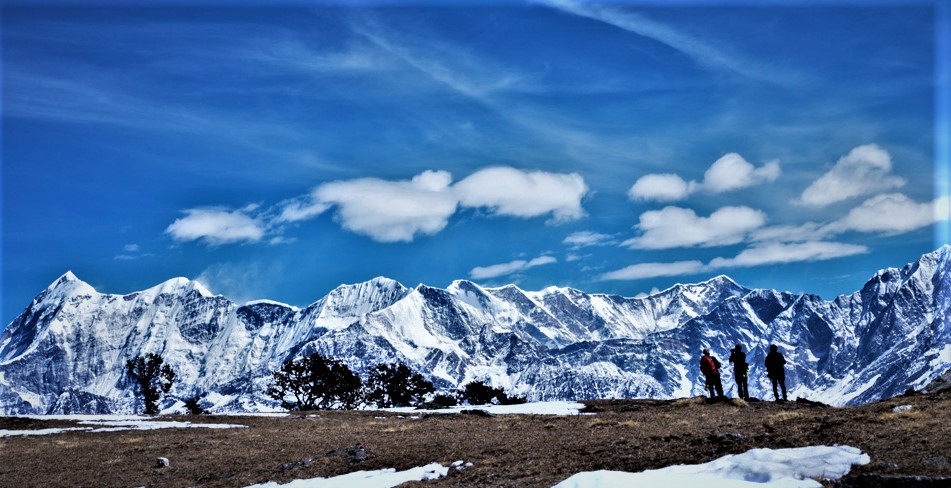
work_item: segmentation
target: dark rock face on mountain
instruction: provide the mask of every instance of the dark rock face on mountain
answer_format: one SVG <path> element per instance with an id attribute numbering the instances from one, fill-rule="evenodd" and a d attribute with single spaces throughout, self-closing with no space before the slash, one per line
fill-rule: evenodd
<path id="1" fill-rule="evenodd" d="M 385 278 L 339 287 L 303 310 L 268 300 L 239 305 L 222 296 L 214 296 L 196 282 L 177 277 L 150 289 L 122 296 L 100 293 L 68 272 L 43 291 L 0 336 L 0 413 L 130 412 L 137 408 L 131 382 L 123 373 L 126 359 L 150 352 L 160 353 L 178 374 L 171 398 L 203 394 L 215 411 L 253 410 L 275 406 L 263 394 L 271 374 L 286 359 L 316 351 L 345 361 L 360 374 L 379 362 L 402 361 L 429 377 L 440 389 L 451 390 L 472 380 L 482 380 L 536 400 L 639 397 L 669 398 L 702 394 L 703 384 L 697 365 L 700 349 L 708 347 L 724 362 L 734 344 L 742 343 L 749 356 L 751 395 L 771 398 L 762 363 L 770 343 L 776 343 L 787 358 L 787 380 L 791 398 L 800 396 L 836 405 L 862 403 L 922 388 L 951 367 L 951 247 L 946 246 L 902 268 L 881 270 L 859 291 L 827 302 L 816 296 L 744 288 L 723 275 L 699 284 L 679 285 L 643 298 L 627 298 L 553 287 L 534 293 L 516 287 L 484 288 L 469 281 L 456 281 L 444 290 L 423 285 L 411 289 Z M 731 367 L 724 366 L 724 386 L 733 387 Z"/>

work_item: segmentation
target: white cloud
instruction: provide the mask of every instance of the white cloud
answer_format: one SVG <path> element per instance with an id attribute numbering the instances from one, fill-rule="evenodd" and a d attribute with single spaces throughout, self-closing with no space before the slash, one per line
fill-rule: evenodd
<path id="1" fill-rule="evenodd" d="M 343 227 L 351 231 L 369 236 L 374 239 L 383 242 L 412 241 L 417 234 L 432 235 L 442 230 L 447 224 L 449 218 L 456 212 L 457 200 L 449 189 L 451 174 L 443 171 L 425 171 L 411 180 L 389 181 L 373 178 L 367 178 L 327 183 L 314 190 L 313 195 L 316 202 L 337 207 L 337 217 Z"/>
<path id="2" fill-rule="evenodd" d="M 316 201 L 311 197 L 285 202 L 276 220 L 278 222 L 296 222 L 310 219 L 319 215 L 328 209 L 331 205 L 321 202 Z"/>
<path id="3" fill-rule="evenodd" d="M 572 249 L 578 249 L 583 247 L 605 245 L 610 244 L 614 242 L 614 237 L 610 235 L 606 234 L 589 231 L 579 231 L 568 235 L 561 243 L 571 246 Z"/>
<path id="4" fill-rule="evenodd" d="M 640 217 L 637 228 L 643 235 L 624 241 L 623 246 L 639 249 L 663 249 L 700 246 L 705 247 L 735 244 L 743 241 L 749 233 L 763 226 L 766 221 L 766 215 L 761 211 L 741 206 L 722 207 L 714 212 L 708 217 L 700 217 L 691 209 L 670 206 L 660 210 L 644 212 Z"/>
<path id="5" fill-rule="evenodd" d="M 212 245 L 244 241 L 259 242 L 265 233 L 278 234 L 283 232 L 285 224 L 311 219 L 331 209 L 335 209 L 335 219 L 346 229 L 381 242 L 410 242 L 418 235 L 432 235 L 441 231 L 460 206 L 488 208 L 495 215 L 528 218 L 549 215 L 554 222 L 576 219 L 585 215 L 581 202 L 588 189 L 581 175 L 518 170 L 507 166 L 480 170 L 453 185 L 451 174 L 445 171 L 427 170 L 409 180 L 395 181 L 371 178 L 336 181 L 317 186 L 308 195 L 284 201 L 267 210 L 256 204 L 234 211 L 218 209 L 193 209 L 185 211 L 187 216 L 174 222 L 167 230 L 176 240 L 185 241 L 201 239 Z M 268 241 L 273 244 L 289 242 L 277 234 Z"/>
<path id="6" fill-rule="evenodd" d="M 633 280 L 660 277 L 677 276 L 699 273 L 705 270 L 704 264 L 698 260 L 691 260 L 666 263 L 643 263 L 631 265 L 621 269 L 602 274 L 599 278 L 601 280 Z"/>
<path id="7" fill-rule="evenodd" d="M 453 187 L 461 205 L 469 207 L 489 207 L 495 214 L 527 218 L 551 214 L 554 221 L 564 221 L 582 218 L 585 214 L 580 201 L 589 190 L 582 176 L 575 173 L 564 174 L 535 171 L 524 171 L 508 167 L 494 167 L 478 171 L 458 182 Z"/>
<path id="8" fill-rule="evenodd" d="M 824 225 L 813 222 L 806 222 L 806 223 L 795 225 L 781 225 L 765 227 L 753 231 L 750 236 L 750 240 L 757 242 L 795 242 L 816 241 L 822 239 L 830 234 Z"/>
<path id="9" fill-rule="evenodd" d="M 529 261 L 523 260 L 517 260 L 506 263 L 497 264 L 483 267 L 475 267 L 470 272 L 470 277 L 474 279 L 488 279 L 511 274 L 520 271 L 542 265 L 556 263 L 557 259 L 551 256 L 540 256 Z"/>
<path id="10" fill-rule="evenodd" d="M 688 181 L 675 174 L 650 174 L 640 177 L 628 191 L 628 195 L 631 200 L 651 200 L 661 202 L 669 202 L 683 200 L 696 191 L 704 191 L 715 194 L 732 191 L 774 181 L 779 177 L 781 170 L 778 160 L 770 161 L 758 168 L 736 153 L 728 153 L 716 160 L 706 171 L 702 182 Z"/>
<path id="11" fill-rule="evenodd" d="M 712 269 L 732 267 L 749 267 L 762 265 L 810 261 L 819 261 L 867 253 L 870 249 L 865 246 L 837 242 L 817 241 L 796 243 L 770 243 L 758 244 L 742 251 L 733 258 L 715 258 L 707 266 Z"/>
<path id="12" fill-rule="evenodd" d="M 781 171 L 778 161 L 771 161 L 758 168 L 754 166 L 737 153 L 728 153 L 715 161 L 705 173 L 702 188 L 713 193 L 722 193 L 752 186 L 767 182 L 776 181 Z"/>
<path id="13" fill-rule="evenodd" d="M 873 143 L 856 147 L 839 159 L 831 169 L 807 187 L 796 201 L 796 203 L 812 207 L 820 207 L 859 196 L 871 194 L 900 187 L 905 184 L 905 179 L 891 174 L 892 166 L 891 154 Z"/>
<path id="14" fill-rule="evenodd" d="M 529 268 L 547 264 L 552 264 L 557 262 L 556 258 L 549 256 L 540 256 L 529 261 L 525 268 Z"/>
<path id="15" fill-rule="evenodd" d="M 902 194 L 895 193 L 874 196 L 853 209 L 844 217 L 828 226 L 830 232 L 840 233 L 848 231 L 869 232 L 875 232 L 891 235 L 906 233 L 948 218 L 948 196 L 942 197 L 931 202 L 919 203 Z"/>
<path id="16" fill-rule="evenodd" d="M 650 174 L 640 177 L 628 191 L 628 195 L 631 200 L 651 200 L 661 202 L 669 202 L 682 200 L 688 197 L 694 190 L 696 186 L 696 182 L 688 182 L 676 174 Z"/>
<path id="17" fill-rule="evenodd" d="M 127 244 L 123 246 L 123 252 L 114 256 L 113 259 L 117 261 L 130 261 L 140 259 L 140 258 L 154 256 L 150 253 L 141 253 L 141 247 L 137 244 Z"/>
<path id="18" fill-rule="evenodd" d="M 201 240 L 210 245 L 214 245 L 243 242 L 257 242 L 261 240 L 265 232 L 264 226 L 261 221 L 248 215 L 239 209 L 234 211 L 218 208 L 197 208 L 184 210 L 185 216 L 176 220 L 166 228 L 165 232 L 170 235 L 174 240 L 183 242 L 197 240 Z"/>
<path id="19" fill-rule="evenodd" d="M 336 217 L 343 227 L 382 242 L 412 241 L 417 235 L 432 235 L 442 230 L 459 206 L 488 208 L 497 215 L 527 218 L 550 214 L 557 221 L 579 218 L 584 215 L 581 200 L 588 190 L 582 177 L 576 174 L 562 174 L 537 171 L 528 172 L 506 167 L 482 169 L 453 185 L 451 175 L 445 171 L 426 171 L 407 181 L 391 181 L 369 178 L 327 183 L 316 188 L 306 200 L 289 202 L 282 210 L 279 220 L 292 221 L 312 217 L 332 207 L 337 207 Z"/>
<path id="20" fill-rule="evenodd" d="M 919 203 L 902 194 L 895 193 L 877 195 L 868 199 L 858 206 L 850 210 L 846 216 L 830 223 L 807 222 L 799 225 L 785 225 L 766 227 L 756 230 L 749 236 L 753 242 L 795 242 L 820 241 L 828 237 L 851 231 L 867 233 L 878 233 L 886 235 L 896 235 L 909 232 L 949 219 L 949 200 L 947 196 L 928 202 Z"/>
<path id="21" fill-rule="evenodd" d="M 786 243 L 777 242 L 756 244 L 742 251 L 734 257 L 730 258 L 717 257 L 706 264 L 698 260 L 685 261 L 640 263 L 602 274 L 599 280 L 633 280 L 660 277 L 688 275 L 714 271 L 722 268 L 751 267 L 773 264 L 820 261 L 866 253 L 869 252 L 869 248 L 861 245 L 824 241 L 810 241 L 808 242 Z"/>

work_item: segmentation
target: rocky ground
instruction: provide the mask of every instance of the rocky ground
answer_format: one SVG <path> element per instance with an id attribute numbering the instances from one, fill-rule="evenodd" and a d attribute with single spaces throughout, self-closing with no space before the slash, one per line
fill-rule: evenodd
<path id="1" fill-rule="evenodd" d="M 284 417 L 190 416 L 161 418 L 167 420 L 247 425 L 245 429 L 179 429 L 108 432 L 70 431 L 52 435 L 0 438 L 0 486 L 244 486 L 255 483 L 337 475 L 352 471 L 388 468 L 406 469 L 439 461 L 444 465 L 460 460 L 473 464 L 438 480 L 419 483 L 428 486 L 550 486 L 578 472 L 603 469 L 637 471 L 676 464 L 703 463 L 724 455 L 761 447 L 780 448 L 827 444 L 854 445 L 871 456 L 871 464 L 857 467 L 843 479 L 827 486 L 951 486 L 951 389 L 923 394 L 912 394 L 858 407 L 836 408 L 805 402 L 745 402 L 738 400 L 712 403 L 702 398 L 671 400 L 605 400 L 584 402 L 592 414 L 575 416 L 439 414 L 403 415 L 393 413 L 324 411 Z M 0 430 L 22 430 L 76 426 L 75 422 L 0 417 Z M 157 467 L 159 456 L 169 459 L 168 467 Z"/>

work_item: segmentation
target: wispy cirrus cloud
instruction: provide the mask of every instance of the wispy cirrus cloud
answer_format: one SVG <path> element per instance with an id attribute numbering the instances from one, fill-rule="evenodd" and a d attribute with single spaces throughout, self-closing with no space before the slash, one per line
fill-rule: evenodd
<path id="1" fill-rule="evenodd" d="M 409 68 L 398 71 L 407 82 L 392 84 L 391 88 L 404 89 L 413 94 L 430 94 L 434 89 L 446 90 L 487 110 L 522 136 L 528 135 L 537 138 L 580 163 L 593 166 L 603 164 L 604 156 L 627 157 L 630 153 L 630 144 L 621 144 L 614 138 L 600 136 L 597 131 L 589 130 L 587 122 L 552 109 L 550 104 L 537 103 L 537 97 L 549 94 L 550 87 L 545 84 L 543 75 L 504 63 L 500 63 L 495 58 L 473 51 L 469 45 L 450 42 L 441 37 L 424 37 L 413 35 L 376 21 L 354 25 L 355 32 Z"/>
<path id="2" fill-rule="evenodd" d="M 497 264 L 481 267 L 476 267 L 471 270 L 469 274 L 472 279 L 489 279 L 508 275 L 535 267 L 548 264 L 556 263 L 557 259 L 551 256 L 540 256 L 530 260 L 515 260 L 510 262 Z"/>
<path id="3" fill-rule="evenodd" d="M 706 171 L 702 181 L 688 181 L 676 174 L 650 174 L 640 177 L 627 192 L 631 200 L 667 202 L 683 200 L 696 191 L 705 191 L 711 193 L 723 193 L 774 181 L 778 178 L 781 172 L 779 161 L 772 160 L 757 168 L 737 153 L 728 153 L 716 160 Z"/>
<path id="4" fill-rule="evenodd" d="M 782 85 L 794 83 L 800 76 L 787 70 L 785 73 L 775 72 L 764 63 L 746 60 L 741 56 L 716 46 L 711 42 L 650 18 L 642 14 L 636 13 L 615 4 L 602 4 L 572 0 L 536 0 L 537 2 L 577 16 L 593 19 L 638 35 L 655 40 L 691 58 L 695 63 L 708 69 L 735 74 L 747 78 Z"/>
<path id="5" fill-rule="evenodd" d="M 571 234 L 564 238 L 562 243 L 567 245 L 574 249 L 579 249 L 585 247 L 611 245 L 616 242 L 614 236 L 607 234 L 590 231 L 579 231 Z"/>
<path id="6" fill-rule="evenodd" d="M 531 91 L 532 84 L 529 77 L 514 70 L 496 65 L 483 58 L 474 56 L 464 49 L 431 39 L 405 39 L 377 24 L 371 23 L 356 27 L 356 32 L 385 52 L 389 53 L 433 82 L 440 84 L 463 96 L 485 103 L 493 103 L 492 95 L 513 91 Z"/>

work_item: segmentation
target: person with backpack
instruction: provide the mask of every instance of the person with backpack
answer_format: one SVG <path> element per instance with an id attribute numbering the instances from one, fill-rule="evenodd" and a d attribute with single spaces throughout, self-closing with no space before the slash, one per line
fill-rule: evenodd
<path id="1" fill-rule="evenodd" d="M 770 346 L 770 350 L 765 359 L 765 365 L 768 377 L 771 381 L 775 400 L 779 402 L 779 395 L 777 389 L 777 385 L 781 386 L 782 394 L 782 401 L 787 401 L 787 392 L 785 382 L 785 377 L 784 366 L 786 363 L 784 356 L 778 350 L 778 346 L 774 344 Z"/>
<path id="2" fill-rule="evenodd" d="M 710 355 L 709 349 L 704 349 L 703 354 L 700 360 L 700 368 L 706 379 L 706 388 L 709 390 L 711 399 L 716 396 L 720 397 L 724 396 L 719 370 L 720 364 L 718 360 Z"/>
<path id="3" fill-rule="evenodd" d="M 734 378 L 737 385 L 738 396 L 745 400 L 749 400 L 748 383 L 748 371 L 749 367 L 746 358 L 746 353 L 742 351 L 742 345 L 737 343 L 735 347 L 731 352 L 729 362 L 733 363 L 734 373 Z"/>

